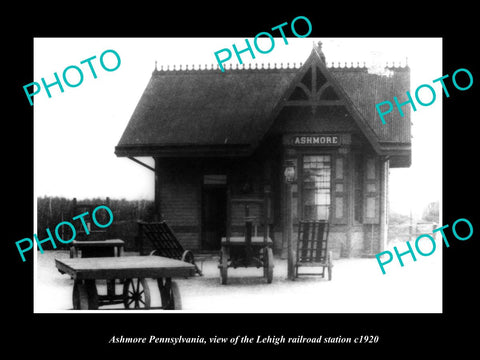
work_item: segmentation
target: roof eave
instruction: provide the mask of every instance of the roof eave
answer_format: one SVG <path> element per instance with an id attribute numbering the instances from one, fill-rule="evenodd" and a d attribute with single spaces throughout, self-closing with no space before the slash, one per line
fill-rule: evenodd
<path id="1" fill-rule="evenodd" d="M 390 168 L 407 168 L 411 166 L 411 160 L 412 156 L 411 143 L 381 143 L 381 148 L 384 155 L 387 156 L 390 161 Z"/>
<path id="2" fill-rule="evenodd" d="M 211 145 L 184 144 L 182 145 L 119 145 L 115 147 L 115 155 L 118 157 L 139 157 L 143 156 L 150 157 L 224 157 L 228 158 L 237 157 L 243 157 L 251 155 L 255 149 L 252 145 L 246 144 Z"/>

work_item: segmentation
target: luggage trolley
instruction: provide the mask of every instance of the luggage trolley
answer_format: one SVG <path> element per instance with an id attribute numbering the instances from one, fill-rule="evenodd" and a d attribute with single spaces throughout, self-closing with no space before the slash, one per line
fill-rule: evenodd
<path id="1" fill-rule="evenodd" d="M 74 310 L 97 310 L 100 306 L 116 304 L 123 302 L 126 309 L 151 309 L 150 291 L 146 278 L 152 278 L 157 280 L 162 306 L 158 308 L 166 310 L 181 310 L 181 304 L 180 292 L 176 283 L 172 278 L 177 277 L 189 277 L 195 275 L 195 265 L 183 261 L 159 256 L 124 256 L 120 257 L 81 258 L 61 259 L 55 259 L 56 266 L 60 273 L 71 275 L 74 279 L 72 298 Z M 98 295 L 96 282 L 100 280 L 115 281 L 115 279 L 124 279 L 124 293 L 113 298 L 106 298 Z"/>
<path id="2" fill-rule="evenodd" d="M 228 268 L 247 267 L 252 267 L 263 268 L 263 277 L 267 279 L 267 283 L 271 283 L 273 279 L 273 270 L 274 266 L 273 255 L 273 243 L 269 236 L 269 193 L 267 189 L 264 194 L 263 198 L 255 195 L 232 197 L 229 190 L 227 193 L 227 219 L 226 236 L 222 238 L 219 264 L 221 284 L 226 285 L 228 278 Z M 244 204 L 244 213 L 245 227 L 243 236 L 232 236 L 232 213 L 235 206 Z M 251 204 L 255 204 L 260 208 L 262 214 L 256 215 L 251 215 Z M 262 220 L 263 236 L 258 236 L 257 231 L 260 219 Z"/>

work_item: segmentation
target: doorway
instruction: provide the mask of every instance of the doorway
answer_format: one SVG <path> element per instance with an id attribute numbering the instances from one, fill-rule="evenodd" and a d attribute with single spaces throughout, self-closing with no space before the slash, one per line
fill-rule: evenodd
<path id="1" fill-rule="evenodd" d="M 221 238 L 226 235 L 226 211 L 227 203 L 226 186 L 218 186 L 204 185 L 202 192 L 202 250 L 220 250 L 221 244 Z"/>

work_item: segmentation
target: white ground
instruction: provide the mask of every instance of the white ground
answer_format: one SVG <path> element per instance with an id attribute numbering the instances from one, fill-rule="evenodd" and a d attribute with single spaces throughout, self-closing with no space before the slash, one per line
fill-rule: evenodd
<path id="1" fill-rule="evenodd" d="M 375 258 L 369 259 L 342 259 L 334 261 L 332 282 L 319 277 L 303 276 L 292 282 L 286 279 L 287 265 L 285 260 L 275 259 L 274 279 L 271 285 L 262 278 L 263 270 L 254 268 L 228 269 L 229 285 L 221 285 L 216 261 L 206 261 L 203 265 L 204 276 L 185 279 L 176 279 L 181 293 L 183 310 L 196 313 L 211 312 L 235 313 L 239 312 L 282 313 L 286 312 L 327 313 L 442 313 L 442 267 L 441 246 L 433 255 L 426 257 L 418 255 L 415 263 L 409 254 L 402 257 L 405 266 L 401 267 L 396 259 L 386 266 L 386 275 L 382 274 Z M 35 285 L 35 312 L 72 312 L 71 296 L 73 281 L 69 276 L 60 274 L 55 267 L 54 258 L 68 258 L 68 251 L 50 251 L 43 254 L 37 253 L 37 269 Z M 160 299 L 156 281 L 148 279 L 151 294 L 152 306 L 160 306 Z M 104 282 L 98 285 L 99 294 L 106 293 Z M 122 306 L 112 306 L 125 314 L 130 312 L 121 311 Z M 117 287 L 117 293 L 121 293 L 120 283 Z M 125 256 L 135 254 L 126 252 Z M 399 251 L 403 249 L 400 244 Z"/>

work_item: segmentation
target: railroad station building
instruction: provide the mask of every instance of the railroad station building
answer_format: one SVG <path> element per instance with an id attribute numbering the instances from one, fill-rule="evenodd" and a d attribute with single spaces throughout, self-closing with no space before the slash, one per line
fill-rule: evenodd
<path id="1" fill-rule="evenodd" d="M 335 258 L 371 256 L 383 250 L 386 245 L 388 220 L 388 177 L 390 168 L 409 167 L 411 163 L 411 127 L 409 106 L 403 106 L 404 118 L 394 111 L 384 117 L 387 124 L 383 125 L 374 105 L 397 96 L 403 102 L 410 85 L 410 71 L 408 66 L 387 66 L 388 75 L 371 74 L 365 66 L 328 66 L 320 43 L 315 45 L 302 66 L 293 68 L 273 66 L 244 69 L 209 69 L 155 70 L 115 150 L 117 156 L 130 158 L 141 163 L 136 157 L 153 157 L 154 168 L 143 163 L 155 173 L 155 206 L 157 218 L 167 221 L 185 248 L 200 251 L 220 250 L 220 238 L 225 235 L 227 219 L 231 225 L 231 231 L 241 233 L 244 225 L 245 209 L 230 200 L 235 197 L 250 197 L 267 198 L 266 206 L 249 208 L 249 215 L 268 218 L 269 235 L 274 243 L 274 253 L 279 254 L 286 246 L 287 218 L 293 220 L 293 235 L 300 219 L 311 220 L 326 219 L 330 222 L 329 247 Z M 284 174 L 287 164 L 295 170 L 289 193 Z M 258 231 L 263 231 L 260 223 Z"/>

